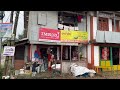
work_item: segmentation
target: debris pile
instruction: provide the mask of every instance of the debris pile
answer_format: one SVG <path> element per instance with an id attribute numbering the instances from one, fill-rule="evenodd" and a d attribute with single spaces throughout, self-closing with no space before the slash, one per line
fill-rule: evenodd
<path id="1" fill-rule="evenodd" d="M 70 65 L 70 70 L 73 75 L 77 77 L 80 76 L 85 76 L 83 77 L 89 76 L 90 77 L 94 77 L 96 73 L 94 70 L 91 70 L 85 67 L 78 65 L 75 63 L 74 63 Z"/>

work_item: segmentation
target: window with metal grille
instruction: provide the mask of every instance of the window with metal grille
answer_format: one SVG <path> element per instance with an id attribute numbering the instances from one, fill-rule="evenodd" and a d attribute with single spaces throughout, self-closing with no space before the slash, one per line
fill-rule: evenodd
<path id="1" fill-rule="evenodd" d="M 108 18 L 105 18 L 99 17 L 98 22 L 98 30 L 105 31 L 109 31 L 109 29 Z"/>

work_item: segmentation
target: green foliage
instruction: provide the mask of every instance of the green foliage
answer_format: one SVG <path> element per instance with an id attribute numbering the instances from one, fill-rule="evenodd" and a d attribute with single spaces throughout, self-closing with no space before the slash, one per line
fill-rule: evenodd
<path id="1" fill-rule="evenodd" d="M 0 68 L 0 78 L 1 80 L 3 75 L 4 69 L 5 68 Z"/>

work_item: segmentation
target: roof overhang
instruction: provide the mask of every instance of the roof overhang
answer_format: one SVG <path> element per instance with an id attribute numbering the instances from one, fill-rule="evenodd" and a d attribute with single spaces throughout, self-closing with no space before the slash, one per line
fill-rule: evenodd
<path id="1" fill-rule="evenodd" d="M 72 46 L 78 46 L 82 44 L 85 45 L 89 44 L 87 43 L 82 43 L 70 42 L 53 42 L 41 41 L 30 41 L 30 44 L 37 44 L 50 45 L 60 45 L 69 46 L 67 45 Z"/>
<path id="2" fill-rule="evenodd" d="M 15 41 L 15 46 L 24 45 L 31 43 L 30 42 L 28 38 L 25 38 L 20 40 L 16 42 Z"/>

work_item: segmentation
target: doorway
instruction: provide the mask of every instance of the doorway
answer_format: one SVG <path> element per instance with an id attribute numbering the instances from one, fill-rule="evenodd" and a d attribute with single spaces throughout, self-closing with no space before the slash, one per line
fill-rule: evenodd
<path id="1" fill-rule="evenodd" d="M 119 65 L 119 48 L 117 47 L 113 47 L 112 50 L 112 55 L 113 65 Z"/>
<path id="2" fill-rule="evenodd" d="M 41 56 L 42 58 L 45 57 L 47 58 L 47 48 L 40 48 Z"/>

